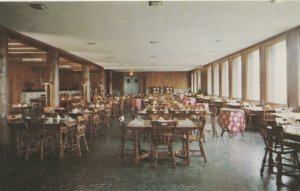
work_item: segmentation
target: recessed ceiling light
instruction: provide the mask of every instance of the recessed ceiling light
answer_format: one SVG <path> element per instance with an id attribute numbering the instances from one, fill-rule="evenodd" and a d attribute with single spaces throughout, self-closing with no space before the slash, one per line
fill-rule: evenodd
<path id="1" fill-rule="evenodd" d="M 217 43 L 223 42 L 223 41 L 218 39 L 214 41 Z"/>
<path id="2" fill-rule="evenodd" d="M 40 3 L 39 3 L 30 3 L 30 6 L 35 9 L 40 10 L 45 10 L 49 8 L 44 4 Z"/>
<path id="3" fill-rule="evenodd" d="M 157 57 L 153 55 L 149 57 L 154 58 Z"/>
<path id="4" fill-rule="evenodd" d="M 271 3 L 281 3 L 285 1 L 286 0 L 271 0 Z"/>
<path id="5" fill-rule="evenodd" d="M 162 1 L 149 1 L 149 5 L 150 7 L 155 6 L 162 6 Z"/>
<path id="6" fill-rule="evenodd" d="M 109 56 L 106 58 L 110 59 L 115 58 L 113 56 Z"/>
<path id="7" fill-rule="evenodd" d="M 96 43 L 94 42 L 87 42 L 87 44 L 93 46 L 91 45 L 96 45 Z"/>
<path id="8" fill-rule="evenodd" d="M 151 44 L 158 44 L 160 42 L 158 41 L 150 41 Z"/>

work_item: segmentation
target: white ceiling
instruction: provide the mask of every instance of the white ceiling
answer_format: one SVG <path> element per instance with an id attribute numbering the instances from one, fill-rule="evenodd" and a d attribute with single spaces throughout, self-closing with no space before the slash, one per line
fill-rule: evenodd
<path id="1" fill-rule="evenodd" d="M 112 1 L 110 2 L 46 2 L 47 10 L 38 10 L 31 8 L 27 2 L 15 3 L 17 2 L 0 3 L 0 25 L 1 25 L 82 57 L 102 66 L 106 69 L 111 69 L 121 71 L 187 71 L 208 63 L 299 25 L 300 21 L 300 1 L 285 1 L 281 3 L 272 3 L 268 1 L 245 1 L 225 2 L 220 1 L 210 2 L 206 1 L 170 2 L 163 2 L 161 7 L 149 7 L 147 2 L 126 1 L 120 2 Z M 159 44 L 151 44 L 150 41 L 159 41 Z M 95 42 L 95 45 L 88 45 L 87 42 Z M 215 42 L 220 40 L 223 42 Z"/>

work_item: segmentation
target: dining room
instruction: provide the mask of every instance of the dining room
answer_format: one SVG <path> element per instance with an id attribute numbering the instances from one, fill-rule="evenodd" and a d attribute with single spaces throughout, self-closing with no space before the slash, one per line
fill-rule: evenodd
<path id="1" fill-rule="evenodd" d="M 238 1 L 109 1 L 29 2 L 0 2 L 0 154 L 0 190 L 177 190 L 243 190 L 247 191 L 268 190 L 300 190 L 300 39 L 299 12 L 300 2 L 286 0 Z"/>

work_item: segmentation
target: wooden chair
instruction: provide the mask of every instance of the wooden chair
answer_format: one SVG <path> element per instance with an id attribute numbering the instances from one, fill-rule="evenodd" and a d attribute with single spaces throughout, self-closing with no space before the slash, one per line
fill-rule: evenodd
<path id="1" fill-rule="evenodd" d="M 214 104 L 210 104 L 209 107 L 210 113 L 208 114 L 210 118 L 210 120 L 208 121 L 211 125 L 213 133 L 214 136 L 218 137 L 216 126 L 216 116 L 217 116 L 219 112 L 218 107 Z"/>
<path id="2" fill-rule="evenodd" d="M 97 132 L 99 131 L 101 120 L 100 116 L 100 112 L 99 110 L 95 110 L 92 115 L 91 118 L 91 125 L 89 127 L 89 133 L 94 135 L 95 137 L 97 136 Z"/>
<path id="3" fill-rule="evenodd" d="M 173 167 L 176 168 L 175 153 L 173 146 L 176 134 L 177 126 L 177 122 L 175 121 L 166 121 L 168 122 L 160 121 L 152 121 L 152 125 L 153 129 L 152 134 L 152 153 L 154 160 L 154 166 L 156 169 L 158 159 L 163 159 L 169 157 L 172 159 L 173 163 Z"/>
<path id="4" fill-rule="evenodd" d="M 271 168 L 271 172 L 273 172 L 272 168 L 275 167 L 277 168 L 277 172 L 276 181 L 277 185 L 282 185 L 282 175 L 293 176 L 300 171 L 300 163 L 298 155 L 300 144 L 299 142 L 296 142 L 286 139 L 284 135 L 282 126 L 274 125 L 268 126 L 263 127 L 263 136 L 266 146 L 265 153 L 260 171 L 262 177 L 263 173 L 267 155 L 269 152 L 269 168 Z M 276 154 L 276 161 L 273 160 L 273 154 Z"/>
<path id="5" fill-rule="evenodd" d="M 23 152 L 24 154 L 25 150 L 24 146 L 24 141 L 25 125 L 21 122 L 22 120 L 22 115 L 20 114 L 16 114 L 18 115 L 7 115 L 6 117 L 6 121 L 10 130 L 10 148 L 12 148 L 16 153 L 19 158 Z"/>
<path id="6" fill-rule="evenodd" d="M 39 153 L 40 155 L 40 159 L 42 160 L 44 159 L 44 155 L 49 153 L 51 151 L 53 154 L 55 149 L 54 143 L 55 141 L 55 133 L 54 131 L 50 129 L 46 129 L 45 120 L 46 119 L 36 119 L 32 118 L 34 119 L 28 120 L 26 121 L 29 138 L 26 151 L 26 159 L 28 159 L 30 154 L 35 153 Z"/>
<path id="7" fill-rule="evenodd" d="M 147 110 L 146 112 L 149 120 L 150 119 L 151 121 L 153 115 L 154 117 L 155 115 L 159 117 L 158 118 L 163 114 L 163 111 L 161 110 Z"/>
<path id="8" fill-rule="evenodd" d="M 82 138 L 83 139 L 85 144 L 86 150 L 89 151 L 88 145 L 86 140 L 85 131 L 86 133 L 87 118 L 84 116 L 78 116 L 77 121 L 76 131 L 72 141 L 72 147 L 71 145 L 72 151 L 77 150 L 80 157 L 82 155 L 81 150 L 81 146 L 80 142 Z"/>
<path id="9" fill-rule="evenodd" d="M 172 110 L 169 112 L 173 115 L 172 116 L 173 119 L 182 120 L 186 118 L 186 111 L 176 110 Z"/>
<path id="10" fill-rule="evenodd" d="M 260 121 L 260 124 L 264 126 L 267 125 L 274 125 L 276 124 L 275 117 L 273 114 L 275 113 L 275 110 L 266 108 L 263 108 L 263 113 L 262 117 Z"/>
<path id="11" fill-rule="evenodd" d="M 161 117 L 165 120 L 171 120 L 172 118 L 172 114 L 168 113 L 164 113 L 159 116 Z"/>
<path id="12" fill-rule="evenodd" d="M 204 132 L 203 132 L 205 125 L 206 122 L 205 115 L 197 115 L 193 120 L 193 121 L 197 126 L 197 130 L 192 132 L 188 137 L 186 136 L 184 136 L 183 147 L 183 151 L 186 152 L 190 152 L 190 151 L 194 154 L 196 153 L 194 152 L 199 152 L 201 154 L 199 156 L 203 157 L 205 162 L 207 161 L 203 145 L 204 143 Z M 188 140 L 190 143 L 197 142 L 198 142 L 199 146 L 199 150 L 193 149 L 189 149 L 191 150 L 187 151 L 187 144 Z"/>
<path id="13" fill-rule="evenodd" d="M 105 122 L 107 127 L 110 127 L 110 125 L 112 121 L 111 118 L 112 120 L 112 109 L 109 107 L 108 106 L 105 110 L 105 118 L 106 122 Z"/>
<path id="14" fill-rule="evenodd" d="M 119 154 L 118 156 L 119 160 L 122 160 L 124 155 L 124 152 L 133 152 L 135 151 L 134 148 L 129 149 L 125 149 L 125 145 L 127 141 L 128 142 L 134 144 L 135 140 L 133 135 L 132 132 L 127 129 L 125 125 L 125 118 L 123 114 L 120 118 L 119 116 L 119 127 L 121 131 L 121 140 L 119 150 Z M 138 139 L 138 145 L 140 151 L 140 143 Z"/>

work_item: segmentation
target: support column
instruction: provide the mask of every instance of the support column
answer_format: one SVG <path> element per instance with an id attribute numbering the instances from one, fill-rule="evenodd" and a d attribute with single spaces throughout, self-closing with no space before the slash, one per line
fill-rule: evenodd
<path id="1" fill-rule="evenodd" d="M 243 101 L 247 100 L 247 92 L 248 94 L 247 89 L 247 55 L 246 53 L 242 53 L 241 57 L 242 71 L 242 89 L 241 87 L 242 93 L 242 99 Z"/>
<path id="2" fill-rule="evenodd" d="M 234 59 L 230 57 L 230 59 L 228 61 L 228 65 L 229 73 L 228 71 L 229 79 L 229 98 L 232 99 L 233 97 L 233 73 L 232 68 L 233 70 L 232 63 L 232 59 Z"/>
<path id="3" fill-rule="evenodd" d="M 91 98 L 90 93 L 90 66 L 87 64 L 83 64 L 85 65 L 82 65 L 83 83 L 82 82 L 83 88 L 83 98 L 86 102 L 90 102 L 91 101 L 90 96 Z"/>
<path id="4" fill-rule="evenodd" d="M 300 61 L 299 54 L 300 50 L 299 43 L 300 30 L 299 29 L 297 30 L 293 30 L 289 32 L 288 31 L 287 40 L 287 88 L 288 96 L 287 94 L 288 100 L 288 107 L 292 107 L 296 110 L 299 105 L 300 102 L 299 97 L 299 90 L 300 86 L 299 81 L 299 69 Z"/>
<path id="5" fill-rule="evenodd" d="M 106 93 L 112 95 L 112 72 L 113 71 L 109 70 L 106 72 L 107 76 L 107 86 L 106 89 L 107 87 Z"/>
<path id="6" fill-rule="evenodd" d="M 9 140 L 9 130 L 6 124 L 5 116 L 6 116 L 9 110 L 9 89 L 8 68 L 8 39 L 8 35 L 6 31 L 0 28 L 0 88 L 1 86 L 0 93 L 0 141 L 1 145 L 3 145 L 8 144 Z"/>
<path id="7" fill-rule="evenodd" d="M 267 102 L 267 69 L 267 64 L 266 57 L 267 53 L 266 47 L 265 45 L 261 45 L 259 49 L 260 51 L 260 97 L 261 105 L 265 105 Z"/>
<path id="8" fill-rule="evenodd" d="M 47 56 L 47 60 L 49 68 L 50 80 L 49 78 L 50 85 L 50 89 L 49 106 L 59 106 L 59 55 L 57 51 L 57 50 L 49 52 L 48 52 Z"/>
<path id="9" fill-rule="evenodd" d="M 100 83 L 99 86 L 99 95 L 104 96 L 105 95 L 104 90 L 105 90 L 104 87 L 105 89 L 104 82 L 104 69 L 101 69 L 99 72 Z"/>

